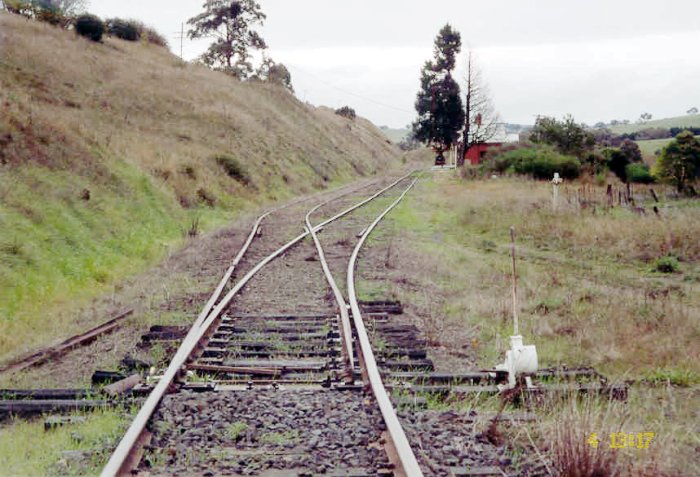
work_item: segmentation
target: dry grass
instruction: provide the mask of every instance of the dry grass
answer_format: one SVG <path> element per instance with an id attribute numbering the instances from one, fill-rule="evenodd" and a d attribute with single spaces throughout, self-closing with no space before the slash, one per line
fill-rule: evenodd
<path id="1" fill-rule="evenodd" d="M 379 158 L 398 159 L 398 153 L 370 123 L 361 119 L 353 123 L 336 116 L 330 109 L 309 107 L 281 88 L 271 85 L 241 83 L 205 68 L 184 64 L 165 49 L 107 38 L 104 44 L 91 43 L 69 32 L 1 13 L 2 37 L 1 62 L 2 102 L 6 105 L 2 126 L 28 129 L 28 125 L 46 130 L 47 144 L 36 145 L 53 153 L 60 146 L 54 135 L 61 133 L 70 143 L 68 152 L 82 145 L 84 157 L 94 157 L 95 149 L 110 157 L 122 158 L 153 174 L 177 194 L 191 196 L 203 184 L 208 184 L 221 194 L 251 195 L 229 181 L 208 157 L 225 151 L 238 158 L 249 170 L 258 188 L 279 196 L 274 186 L 283 186 L 282 174 L 294 190 L 306 192 L 329 181 L 350 177 L 359 171 L 370 174 L 380 166 Z M 195 181 L 180 172 L 185 165 L 193 165 L 198 173 Z M 45 159 L 58 166 L 54 153 Z M 77 157 L 69 167 L 79 167 Z M 16 160 L 27 160 L 18 153 Z"/>
<path id="2" fill-rule="evenodd" d="M 430 352 L 438 368 L 447 371 L 492 367 L 502 361 L 512 331 L 511 316 L 510 225 L 517 229 L 520 324 L 526 343 L 537 345 L 540 366 L 593 366 L 614 381 L 636 380 L 628 405 L 591 401 L 587 408 L 575 399 L 552 404 L 540 424 L 528 430 L 554 464 L 559 452 L 562 475 L 694 475 L 697 464 L 698 385 L 700 381 L 700 322 L 699 263 L 700 203 L 661 199 L 661 219 L 652 215 L 640 216 L 631 209 L 596 210 L 564 206 L 554 213 L 551 209 L 551 185 L 539 182 L 510 180 L 464 181 L 445 171 L 421 182 L 403 205 L 389 217 L 401 232 L 392 242 L 385 237 L 376 241 L 378 257 L 386 254 L 390 241 L 394 250 L 392 266 L 386 272 L 393 281 L 391 294 L 402 300 L 434 346 Z M 594 427 L 602 436 L 613 428 L 627 432 L 656 432 L 655 448 L 641 452 L 592 453 L 580 440 Z M 655 258 L 672 254 L 680 259 L 680 272 L 665 274 L 653 271 Z M 526 432 L 521 432 L 517 439 L 530 446 Z M 589 464 L 590 473 L 575 473 Z M 648 206 L 639 195 L 636 204 Z"/>

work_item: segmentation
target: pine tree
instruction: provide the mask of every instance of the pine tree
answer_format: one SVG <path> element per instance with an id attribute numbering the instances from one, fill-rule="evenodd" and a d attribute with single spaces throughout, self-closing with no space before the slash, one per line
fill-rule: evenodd
<path id="1" fill-rule="evenodd" d="M 419 117 L 412 125 L 414 138 L 429 145 L 441 156 L 443 152 L 457 142 L 464 118 L 459 86 L 452 77 L 451 73 L 456 63 L 456 56 L 461 48 L 461 35 L 448 24 L 440 30 L 434 43 L 434 59 L 426 62 L 421 72 L 421 88 L 417 96 L 415 107 Z"/>

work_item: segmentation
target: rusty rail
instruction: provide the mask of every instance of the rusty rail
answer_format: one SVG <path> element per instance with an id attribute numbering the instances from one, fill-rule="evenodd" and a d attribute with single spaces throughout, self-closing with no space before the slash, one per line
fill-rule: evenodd
<path id="1" fill-rule="evenodd" d="M 233 298 L 247 283 L 254 275 L 270 262 L 304 239 L 310 233 L 304 232 L 263 259 L 240 280 L 210 312 L 204 309 L 181 344 L 166 370 L 146 400 L 100 474 L 104 477 L 129 474 L 131 463 L 137 460 L 133 454 L 136 450 L 149 420 L 165 394 L 172 385 L 175 378 L 184 368 L 187 361 L 200 340 L 206 336 L 207 331 Z M 313 230 L 317 231 L 326 225 L 363 206 L 380 195 L 394 187 L 400 182 L 412 174 L 412 171 L 393 182 L 370 197 L 354 205 L 316 226 Z M 209 299 L 207 306 L 217 300 Z"/>
<path id="2" fill-rule="evenodd" d="M 61 343 L 39 350 L 28 355 L 11 361 L 0 367 L 0 373 L 17 371 L 43 363 L 49 359 L 62 355 L 79 346 L 85 345 L 95 340 L 100 336 L 113 331 L 120 326 L 122 322 L 133 313 L 133 308 L 121 313 L 115 317 L 85 332 L 67 339 Z"/>
<path id="3" fill-rule="evenodd" d="M 367 376 L 374 395 L 385 422 L 390 440 L 399 462 L 398 474 L 409 477 L 422 477 L 423 473 L 412 450 L 382 381 L 366 329 L 362 317 L 356 294 L 354 272 L 358 255 L 364 243 L 378 223 L 400 202 L 415 184 L 418 179 L 414 179 L 398 198 L 381 214 L 373 222 L 363 233 L 354 250 L 348 265 L 347 276 L 348 297 L 359 342 L 362 358 Z"/>
<path id="4" fill-rule="evenodd" d="M 349 378 L 352 379 L 354 371 L 354 353 L 352 343 L 352 333 L 349 314 L 347 305 L 341 291 L 340 291 L 327 263 L 323 249 L 316 232 L 312 226 L 310 220 L 310 216 L 317 210 L 329 202 L 324 202 L 316 206 L 309 211 L 305 217 L 306 229 L 311 235 L 317 250 L 322 268 L 326 278 L 331 288 L 340 313 L 342 336 L 344 345 L 343 352 L 346 362 L 346 366 Z"/>

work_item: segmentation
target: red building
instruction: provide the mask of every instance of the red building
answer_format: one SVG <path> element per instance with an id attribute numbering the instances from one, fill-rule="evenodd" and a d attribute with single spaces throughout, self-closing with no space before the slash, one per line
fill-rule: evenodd
<path id="1" fill-rule="evenodd" d="M 486 143 L 482 143 L 473 145 L 466 151 L 465 156 L 465 162 L 468 162 L 472 165 L 478 165 L 481 161 L 489 148 L 501 146 L 502 143 L 498 142 L 490 142 Z"/>

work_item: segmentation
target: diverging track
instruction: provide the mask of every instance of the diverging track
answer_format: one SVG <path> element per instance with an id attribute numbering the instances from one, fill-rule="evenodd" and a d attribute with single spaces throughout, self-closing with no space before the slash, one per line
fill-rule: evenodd
<path id="1" fill-rule="evenodd" d="M 345 190 L 304 213 L 298 213 L 299 203 L 283 211 L 274 210 L 258 218 L 248 238 L 150 394 L 103 471 L 102 476 L 125 474 L 137 467 L 154 475 L 313 475 L 337 471 L 339 475 L 422 475 L 380 379 L 354 291 L 353 273 L 359 250 L 372 229 L 413 186 L 410 174 L 400 178 L 358 203 L 358 189 Z M 347 298 L 354 318 L 351 323 L 344 295 L 336 284 L 317 234 L 329 225 L 343 226 L 347 223 L 362 235 L 347 265 Z M 371 224 L 352 213 L 362 206 L 383 207 L 379 199 L 396 199 Z M 269 246 L 305 223 L 306 230 L 268 254 Z M 331 216 L 314 227 L 310 219 L 312 212 Z M 358 377 L 364 376 L 372 395 L 363 396 Z M 248 271 L 231 287 L 231 279 L 237 267 Z M 329 256 L 334 265 L 349 258 L 342 253 Z M 260 229 L 269 219 L 272 223 L 261 236 Z M 389 444 L 392 463 L 387 458 L 384 444 Z M 276 223 L 270 219 L 281 214 Z M 167 391 L 180 390 L 167 396 Z"/>

